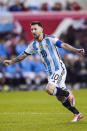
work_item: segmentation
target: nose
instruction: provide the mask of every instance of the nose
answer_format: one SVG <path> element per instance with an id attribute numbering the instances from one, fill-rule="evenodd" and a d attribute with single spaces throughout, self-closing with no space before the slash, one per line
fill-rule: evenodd
<path id="1" fill-rule="evenodd" d="M 33 35 L 35 32 L 35 30 L 32 30 Z"/>

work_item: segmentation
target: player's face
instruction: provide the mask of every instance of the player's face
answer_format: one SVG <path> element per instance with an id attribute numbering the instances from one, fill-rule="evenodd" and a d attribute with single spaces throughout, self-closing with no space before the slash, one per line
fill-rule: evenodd
<path id="1" fill-rule="evenodd" d="M 39 38 L 43 31 L 42 27 L 41 27 L 36 24 L 37 25 L 31 25 L 31 31 L 34 38 L 35 39 L 39 39 Z"/>

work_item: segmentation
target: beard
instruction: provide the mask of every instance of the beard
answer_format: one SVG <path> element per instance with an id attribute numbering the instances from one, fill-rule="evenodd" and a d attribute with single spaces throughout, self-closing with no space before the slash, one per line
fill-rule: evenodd
<path id="1" fill-rule="evenodd" d="M 35 35 L 33 35 L 34 39 L 38 40 L 39 38 L 39 36 Z"/>

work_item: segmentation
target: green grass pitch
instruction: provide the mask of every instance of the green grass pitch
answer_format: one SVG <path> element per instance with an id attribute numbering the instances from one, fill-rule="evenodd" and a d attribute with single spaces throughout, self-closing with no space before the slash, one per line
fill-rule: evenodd
<path id="1" fill-rule="evenodd" d="M 82 89 L 78 90 L 74 90 L 74 94 L 76 99 L 76 106 L 84 116 L 84 118 L 78 122 L 76 123 L 71 123 L 72 117 L 72 113 L 70 112 L 62 106 L 60 102 L 59 103 L 55 97 L 56 96 L 52 96 L 48 95 L 45 91 L 26 91 L 4 92 L 0 92 L 0 131 L 87 131 L 87 89 Z"/>

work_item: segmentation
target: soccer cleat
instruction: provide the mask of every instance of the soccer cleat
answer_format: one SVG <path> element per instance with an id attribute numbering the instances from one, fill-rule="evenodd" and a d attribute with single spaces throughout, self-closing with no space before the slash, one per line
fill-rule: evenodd
<path id="1" fill-rule="evenodd" d="M 79 115 L 75 114 L 74 113 L 72 122 L 76 122 L 83 118 L 83 115 L 81 114 L 77 114 Z"/>
<path id="2" fill-rule="evenodd" d="M 68 91 L 69 93 L 69 97 L 68 95 L 67 99 L 71 104 L 71 106 L 75 106 L 75 100 L 72 90 L 69 89 Z"/>

